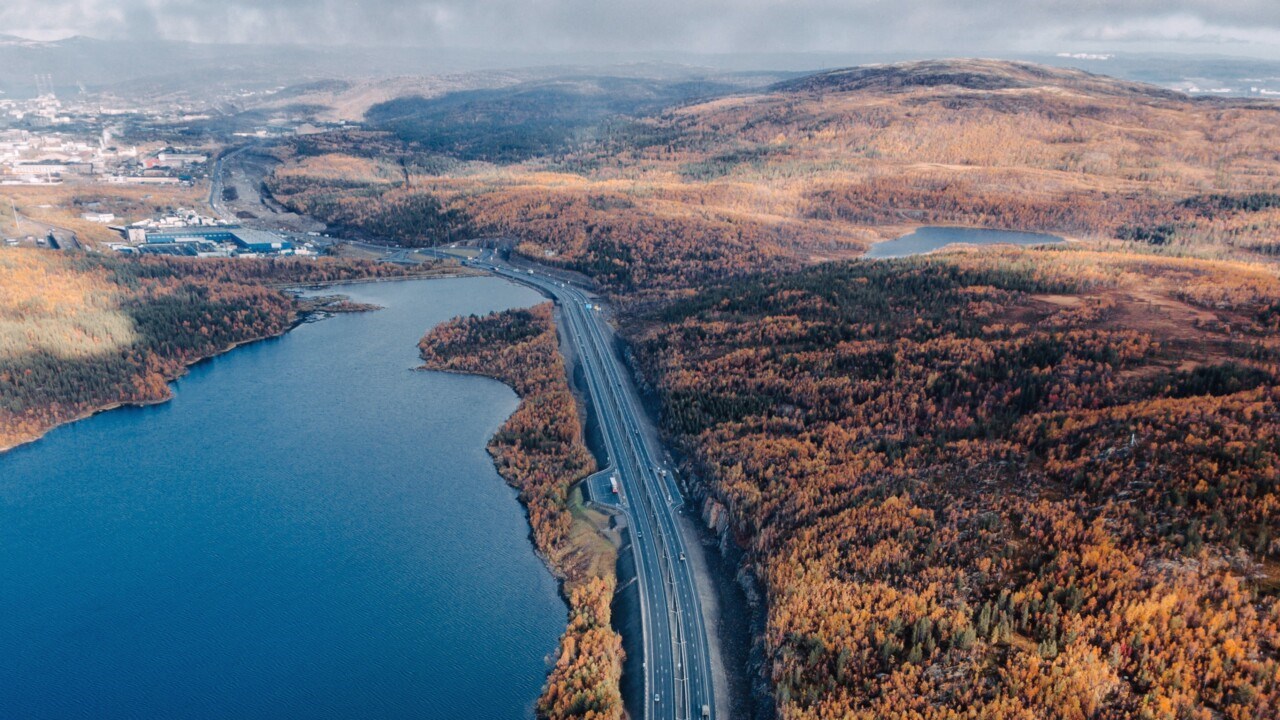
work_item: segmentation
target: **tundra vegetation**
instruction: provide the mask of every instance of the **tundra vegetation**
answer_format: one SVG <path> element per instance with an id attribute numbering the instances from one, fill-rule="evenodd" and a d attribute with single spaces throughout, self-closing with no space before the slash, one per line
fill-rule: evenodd
<path id="1" fill-rule="evenodd" d="M 992 61 L 951 61 L 830 72 L 632 117 L 604 119 L 555 152 L 510 162 L 489 162 L 460 146 L 425 143 L 404 118 L 374 126 L 387 130 L 306 138 L 279 150 L 289 165 L 269 182 L 278 200 L 354 231 L 428 245 L 478 235 L 510 238 L 530 258 L 587 273 L 626 303 L 639 303 L 733 276 L 857 256 L 870 244 L 924 224 L 951 224 L 1047 232 L 1153 252 L 1223 258 L 1272 258 L 1280 251 L 1280 108 L 1261 101 L 1200 99 L 1075 71 Z M 541 97 L 509 88 L 501 106 Z M 355 155 L 364 163 L 358 173 L 340 172 Z M 438 122 L 439 108 L 425 111 L 425 121 Z"/>

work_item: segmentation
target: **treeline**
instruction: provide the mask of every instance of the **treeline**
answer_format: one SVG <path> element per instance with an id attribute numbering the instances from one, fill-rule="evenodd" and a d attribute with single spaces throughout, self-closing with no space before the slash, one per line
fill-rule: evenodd
<path id="1" fill-rule="evenodd" d="M 0 252 L 0 279 L 5 290 L 0 301 L 0 448 L 32 439 L 58 424 L 115 404 L 156 402 L 169 398 L 168 383 L 191 362 L 224 351 L 237 343 L 280 334 L 291 326 L 297 307 L 291 297 L 263 285 L 405 275 L 405 268 L 366 262 L 291 259 L 227 260 L 156 257 L 134 259 L 100 255 L 58 254 L 38 251 L 10 250 Z"/>
<path id="2" fill-rule="evenodd" d="M 570 610 L 569 624 L 561 641 L 558 658 L 536 707 L 540 718 L 621 718 L 624 712 L 619 687 L 623 655 L 620 636 L 610 627 L 611 605 L 615 584 L 613 549 L 601 551 L 597 532 L 571 511 L 571 486 L 595 470 L 594 459 L 583 443 L 575 399 L 570 391 L 552 317 L 550 303 L 533 308 L 457 319 L 432 329 L 419 345 L 426 368 L 488 375 L 509 383 L 521 398 L 519 407 L 495 435 L 488 446 L 500 474 L 517 489 L 529 513 L 535 544 L 556 574 L 562 578 Z"/>
<path id="3" fill-rule="evenodd" d="M 1071 192 L 1068 196 L 1029 194 L 980 182 L 951 178 L 878 177 L 855 183 L 841 183 L 815 188 L 806 199 L 805 214 L 822 219 L 836 219 L 870 225 L 900 222 L 906 217 L 915 222 L 953 224 L 958 223 L 1000 228 L 1060 232 L 1076 235 L 1115 237 L 1116 228 L 1172 223 L 1189 218 L 1191 214 L 1146 193 Z"/>
<path id="4" fill-rule="evenodd" d="M 768 622 L 765 640 L 780 715 L 789 718 L 1274 718 L 1280 703 L 1280 538 L 1280 342 L 1275 337 L 1280 285 L 1274 275 L 1248 266 L 1062 251 L 1012 252 L 886 262 L 840 263 L 713 286 L 640 319 L 629 329 L 643 372 L 661 393 L 664 428 L 690 456 L 689 469 L 711 489 L 707 518 L 726 517 L 767 590 Z"/>
<path id="5" fill-rule="evenodd" d="M 1179 205 L 1207 214 L 1217 211 L 1232 211 L 1255 212 L 1275 208 L 1280 208 L 1280 194 L 1269 192 L 1256 192 L 1239 195 L 1217 194 L 1198 196 L 1182 201 Z"/>
<path id="6" fill-rule="evenodd" d="M 470 206 L 474 225 L 488 234 L 513 236 L 523 241 L 518 249 L 536 260 L 586 273 L 619 295 L 634 295 L 638 292 L 692 287 L 756 270 L 787 266 L 795 262 L 780 248 L 784 240 L 778 228 L 751 219 L 679 205 L 660 207 L 635 201 L 621 193 L 520 189 L 493 192 Z"/>
<path id="7" fill-rule="evenodd" d="M 447 207 L 434 194 L 417 190 L 407 184 L 409 166 L 391 168 L 362 158 L 328 154 L 304 159 L 302 165 L 275 172 L 266 181 L 267 188 L 275 198 L 293 211 L 315 217 L 341 231 L 354 232 L 412 247 L 421 247 L 442 244 L 470 237 L 472 230 L 467 214 L 460 207 Z"/>
<path id="8" fill-rule="evenodd" d="M 316 258 L 270 257 L 227 261 L 214 259 L 155 256 L 121 259 L 98 255 L 73 256 L 72 266 L 89 271 L 99 268 L 106 270 L 112 283 L 128 289 L 143 287 L 149 279 L 180 278 L 191 281 L 205 281 L 215 284 L 269 284 L 273 285 L 321 283 L 368 279 L 407 277 L 419 274 L 435 266 L 429 263 L 416 268 L 368 260 L 324 257 Z"/>

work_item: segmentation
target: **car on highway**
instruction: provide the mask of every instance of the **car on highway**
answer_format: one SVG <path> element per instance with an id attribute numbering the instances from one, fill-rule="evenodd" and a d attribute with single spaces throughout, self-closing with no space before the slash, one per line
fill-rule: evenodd
<path id="1" fill-rule="evenodd" d="M 473 259 L 473 266 L 496 270 L 497 274 L 549 294 L 567 317 L 571 346 L 575 346 L 592 395 L 598 411 L 607 442 L 620 457 L 616 502 L 625 512 L 637 568 L 656 567 L 658 572 L 646 571 L 640 596 L 651 599 L 643 619 L 658 639 L 658 648 L 690 638 L 689 655 L 659 651 L 657 657 L 641 657 L 648 690 L 656 690 L 647 714 L 668 718 L 676 710 L 682 720 L 710 719 L 710 706 L 704 704 L 713 689 L 706 686 L 706 647 L 692 640 L 703 633 L 695 583 L 689 577 L 686 552 L 676 552 L 680 566 L 670 566 L 672 545 L 680 542 L 668 536 L 667 524 L 659 520 L 661 512 L 676 517 L 682 504 L 673 498 L 677 473 L 655 461 L 648 446 L 649 434 L 639 428 L 644 410 L 635 407 L 635 396 L 624 381 L 624 372 L 610 346 L 610 334 L 597 312 L 604 314 L 600 303 L 549 270 L 513 267 L 497 260 L 492 264 Z M 676 698 L 671 709 L 656 707 L 663 702 L 662 688 L 671 688 Z M 631 499 L 620 493 L 624 475 L 630 478 L 628 488 L 636 494 Z M 641 523 L 649 525 L 654 538 L 645 538 Z M 677 613 L 672 620 L 664 618 L 663 607 Z M 695 585 L 692 606 L 688 606 L 690 585 Z M 701 673 L 687 672 L 697 665 Z M 625 437 L 628 429 L 634 437 Z M 647 660 L 656 660 L 652 668 Z"/>

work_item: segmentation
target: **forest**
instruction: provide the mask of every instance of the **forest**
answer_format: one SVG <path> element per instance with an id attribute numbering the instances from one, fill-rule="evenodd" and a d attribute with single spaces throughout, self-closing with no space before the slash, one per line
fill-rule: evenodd
<path id="1" fill-rule="evenodd" d="M 886 262 L 842 262 L 722 284 L 633 319 L 630 328 L 641 370 L 662 398 L 663 424 L 707 489 L 704 516 L 722 521 L 746 549 L 768 595 L 767 647 L 778 709 L 785 718 L 1253 718 L 1274 717 L 1280 705 L 1280 389 L 1280 279 L 1251 265 L 1077 251 L 1011 251 Z"/>
<path id="2" fill-rule="evenodd" d="M 520 492 L 520 499 L 527 509 L 536 547 L 562 582 L 571 615 L 553 668 L 537 705 L 539 718 L 621 719 L 623 710 L 619 684 L 623 657 L 621 639 L 611 626 L 611 605 L 616 583 L 615 571 L 616 551 L 591 523 L 573 497 L 572 485 L 596 470 L 595 461 L 583 442 L 577 406 L 569 386 L 552 316 L 552 305 L 548 303 L 526 310 L 512 310 L 481 317 L 461 317 L 432 329 L 419 344 L 426 369 L 483 374 L 510 384 L 521 399 L 517 409 L 492 438 L 488 448 L 501 475 Z"/>
<path id="3" fill-rule="evenodd" d="M 595 97 L 581 119 L 593 128 L 549 152 L 519 151 L 519 159 L 476 149 L 495 137 L 457 119 L 473 110 L 487 118 L 509 103 L 538 105 L 544 93 L 568 92 L 573 83 L 480 96 L 388 105 L 375 114 L 371 132 L 300 139 L 279 151 L 286 165 L 270 182 L 277 200 L 353 231 L 410 244 L 442 244 L 470 237 L 499 238 L 530 258 L 589 274 L 619 301 L 641 304 L 731 276 L 820 260 L 856 257 L 873 243 L 930 223 L 1051 232 L 1082 240 L 1123 242 L 1140 250 L 1228 258 L 1266 258 L 1280 253 L 1280 121 L 1277 104 L 1243 100 L 1201 99 L 1076 71 L 997 61 L 961 60 L 819 74 L 762 88 L 702 88 L 718 97 L 658 95 L 667 105 L 638 104 Z M 449 125 L 438 147 L 397 129 L 406 124 Z M 365 164 L 359 171 L 339 173 L 356 156 Z"/>
<path id="4" fill-rule="evenodd" d="M 643 382 L 657 395 L 666 437 L 681 454 L 709 525 L 732 536 L 764 589 L 766 658 L 777 711 L 783 718 L 1280 718 L 1280 365 L 1280 287 L 1274 262 L 1280 250 L 1280 106 L 1267 102 L 1188 96 L 1070 70 L 980 59 L 833 71 L 624 118 L 626 133 L 586 133 L 550 154 L 506 158 L 443 145 L 418 158 L 413 141 L 386 131 L 377 142 L 399 148 L 396 165 L 370 160 L 358 184 L 332 171 L 358 152 L 335 139 L 319 154 L 286 148 L 278 199 L 375 235 L 397 232 L 393 206 L 415 196 L 432 214 L 406 214 L 402 236 L 424 228 L 416 243 L 433 244 L 469 236 L 587 276 L 614 305 Z M 1051 232 L 1073 241 L 1061 249 L 948 253 L 923 260 L 855 261 L 871 245 L 928 223 Z"/>
<path id="5" fill-rule="evenodd" d="M 736 88 L 733 84 L 695 80 L 654 80 L 642 78 L 585 76 L 521 83 L 507 88 L 460 91 L 433 98 L 405 97 L 372 106 L 365 116 L 370 126 L 387 131 L 426 152 L 443 154 L 460 159 L 514 162 L 540 157 L 563 157 L 584 143 L 603 142 L 628 130 L 630 124 L 621 118 L 645 114 L 673 104 L 724 93 Z"/>
<path id="6" fill-rule="evenodd" d="M 296 321 L 300 306 L 292 297 L 267 285 L 406 275 L 407 271 L 396 266 L 358 261 L 273 259 L 227 260 L 154 257 L 134 259 L 94 254 L 72 254 L 38 250 L 4 249 L 0 251 L 0 385 L 0 450 L 34 439 L 58 424 L 116 405 L 161 402 L 171 395 L 167 384 L 193 362 L 224 351 L 237 344 L 283 333 Z"/>

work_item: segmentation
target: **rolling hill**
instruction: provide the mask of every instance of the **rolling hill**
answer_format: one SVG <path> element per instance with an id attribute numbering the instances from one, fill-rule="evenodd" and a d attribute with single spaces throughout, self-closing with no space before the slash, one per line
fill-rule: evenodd
<path id="1" fill-rule="evenodd" d="M 1043 231 L 1097 241 L 1126 241 L 1152 249 L 1219 257 L 1268 257 L 1280 251 L 1280 208 L 1236 203 L 1229 198 L 1280 192 L 1280 106 L 1262 101 L 1193 98 L 1158 88 L 1070 70 L 990 60 L 951 60 L 876 66 L 828 72 L 699 100 L 671 92 L 640 102 L 600 87 L 577 116 L 557 85 L 443 96 L 428 105 L 406 100 L 384 106 L 372 117 L 380 123 L 423 130 L 431 137 L 405 135 L 386 161 L 428 168 L 403 182 L 369 182 L 357 196 L 349 188 L 361 178 L 333 181 L 325 166 L 357 146 L 333 143 L 322 153 L 295 153 L 276 190 L 281 199 L 349 230 L 384 221 L 388 208 L 405 206 L 413 196 L 428 196 L 475 233 L 510 237 L 529 256 L 593 274 L 611 288 L 628 293 L 671 290 L 734 272 L 860 254 L 870 244 L 927 223 Z M 549 140 L 537 126 L 545 117 L 571 129 Z M 427 222 L 419 241 L 434 242 Z M 558 107 L 539 115 L 538 104 Z"/>
<path id="2" fill-rule="evenodd" d="M 531 258 L 583 272 L 614 298 L 639 374 L 661 406 L 663 431 L 681 453 L 708 525 L 746 550 L 742 570 L 764 589 L 761 676 L 772 694 L 765 704 L 783 718 L 1252 718 L 1273 716 L 1280 698 L 1279 418 L 1280 106 L 1249 100 L 1199 98 L 1083 72 L 989 60 L 945 60 L 834 70 L 655 109 L 599 105 L 554 153 L 487 158 L 388 134 L 374 136 L 386 152 L 353 160 L 343 138 L 282 151 L 288 163 L 271 182 L 279 198 L 350 231 L 426 244 L 473 235 L 491 235 Z M 1057 232 L 1078 241 L 1054 250 L 1008 250 L 872 263 L 854 260 L 870 243 L 928 223 Z M 462 116 L 448 130 L 466 135 Z"/>

